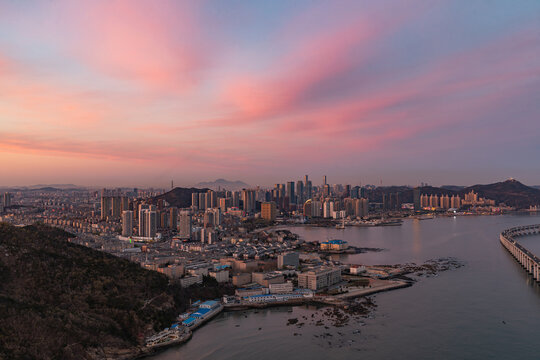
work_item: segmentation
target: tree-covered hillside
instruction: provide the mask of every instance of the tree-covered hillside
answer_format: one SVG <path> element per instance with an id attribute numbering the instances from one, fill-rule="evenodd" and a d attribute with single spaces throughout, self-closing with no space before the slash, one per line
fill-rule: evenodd
<path id="1" fill-rule="evenodd" d="M 174 299 L 166 277 L 159 273 L 145 270 L 137 264 L 94 250 L 67 242 L 68 234 L 61 230 L 41 225 L 34 225 L 20 228 L 0 223 L 0 359 L 79 359 L 102 358 L 106 356 L 119 357 L 129 357 L 138 352 L 145 334 L 152 331 L 152 327 L 159 328 L 170 325 L 180 307 Z"/>

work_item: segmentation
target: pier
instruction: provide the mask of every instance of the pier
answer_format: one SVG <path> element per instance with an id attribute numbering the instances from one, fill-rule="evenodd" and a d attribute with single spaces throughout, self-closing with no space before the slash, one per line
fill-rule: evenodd
<path id="1" fill-rule="evenodd" d="M 520 226 L 504 230 L 500 235 L 500 242 L 524 268 L 538 282 L 540 282 L 540 258 L 539 258 L 519 243 L 518 238 L 529 235 L 540 235 L 540 224 L 536 225 Z"/>

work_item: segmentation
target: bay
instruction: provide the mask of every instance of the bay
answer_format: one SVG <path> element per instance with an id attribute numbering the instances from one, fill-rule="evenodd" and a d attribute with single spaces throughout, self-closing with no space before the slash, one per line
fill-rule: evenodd
<path id="1" fill-rule="evenodd" d="M 183 346 L 167 350 L 151 358 L 157 360 L 190 359 L 350 359 L 540 359 L 540 342 L 538 338 L 540 326 L 540 287 L 521 267 L 499 243 L 498 235 L 502 230 L 514 226 L 540 223 L 540 216 L 524 215 L 446 217 L 429 220 L 406 220 L 402 226 L 361 228 L 349 227 L 345 229 L 306 227 L 286 227 L 308 241 L 334 239 L 344 239 L 354 246 L 380 248 L 385 251 L 344 256 L 340 259 L 345 263 L 368 264 L 422 263 L 434 258 L 455 257 L 466 265 L 457 269 L 439 273 L 436 277 L 422 278 L 412 287 L 379 294 L 372 297 L 378 306 L 368 318 L 353 318 L 345 327 L 335 327 L 327 316 L 323 315 L 324 308 L 304 307 L 284 307 L 253 311 L 224 313 L 194 333 L 193 339 Z M 527 247 L 540 254 L 540 237 L 527 237 L 521 241 Z M 287 325 L 290 318 L 297 318 L 303 326 Z M 317 327 L 319 319 L 324 323 Z"/>

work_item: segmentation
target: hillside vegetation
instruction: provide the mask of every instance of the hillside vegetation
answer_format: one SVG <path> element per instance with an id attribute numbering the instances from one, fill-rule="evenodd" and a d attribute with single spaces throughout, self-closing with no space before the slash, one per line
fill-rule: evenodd
<path id="1" fill-rule="evenodd" d="M 162 274 L 141 268 L 138 264 L 81 246 L 67 242 L 69 234 L 61 230 L 41 225 L 34 225 L 20 228 L 0 223 L 0 306 L 0 359 L 79 359 L 130 358 L 139 354 L 145 335 L 163 327 L 169 326 L 179 312 L 185 309 L 191 298 L 207 298 L 220 296 L 224 290 L 218 287 L 197 287 L 185 289 L 169 285 L 168 279 Z"/>

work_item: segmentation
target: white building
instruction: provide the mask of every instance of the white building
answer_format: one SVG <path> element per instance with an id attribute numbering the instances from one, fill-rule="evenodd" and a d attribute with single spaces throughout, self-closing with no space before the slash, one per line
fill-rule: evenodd
<path id="1" fill-rule="evenodd" d="M 292 293 L 293 291 L 293 286 L 292 282 L 289 281 L 284 283 L 278 284 L 272 284 L 274 283 L 269 284 L 269 292 L 272 294 L 281 294 Z"/>
<path id="2" fill-rule="evenodd" d="M 323 267 L 316 269 L 305 272 L 298 275 L 298 284 L 300 288 L 307 288 L 316 291 L 341 282 L 341 270 L 338 268 L 332 268 Z"/>

